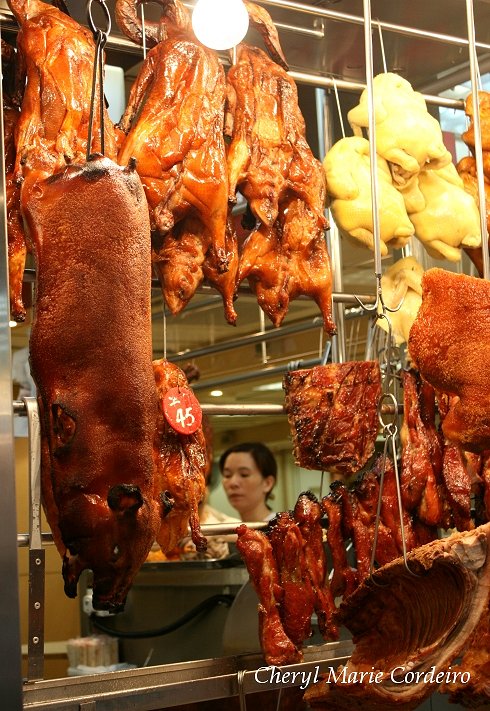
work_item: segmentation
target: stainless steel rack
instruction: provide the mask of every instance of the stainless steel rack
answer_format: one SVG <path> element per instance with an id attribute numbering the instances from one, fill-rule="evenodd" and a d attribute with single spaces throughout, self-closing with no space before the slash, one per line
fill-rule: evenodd
<path id="1" fill-rule="evenodd" d="M 11 711 L 23 709 L 62 711 L 149 711 L 172 707 L 180 703 L 189 703 L 240 695 L 240 690 L 246 694 L 264 690 L 255 679 L 255 670 L 264 663 L 260 657 L 246 656 L 171 665 L 86 677 L 48 681 L 30 681 L 23 685 L 20 658 L 20 633 L 18 591 L 17 548 L 19 544 L 31 546 L 33 565 L 38 567 L 39 552 L 48 540 L 36 523 L 20 542 L 17 536 L 15 514 L 15 485 L 13 423 L 14 413 L 26 405 L 12 408 L 11 351 L 9 323 L 6 216 L 4 199 L 0 229 L 0 457 L 2 468 L 2 496 L 0 500 L 0 569 L 4 583 L 0 588 L 0 657 L 4 660 L 1 687 L 2 707 Z M 422 37 L 468 50 L 473 60 L 477 51 L 490 51 L 490 44 L 477 42 L 473 31 L 468 39 L 449 34 L 435 33 L 407 26 L 373 20 L 373 24 L 386 31 L 414 37 Z M 353 649 L 350 642 L 339 642 L 306 649 L 304 663 L 289 668 L 309 670 L 318 666 L 320 671 L 346 660 Z M 263 4 L 349 24 L 364 25 L 364 17 L 314 5 L 290 2 L 286 0 L 262 0 Z M 342 90 L 360 92 L 373 80 L 368 76 L 365 83 L 320 73 L 294 71 L 290 73 L 297 82 L 325 89 L 336 87 Z M 462 102 L 425 94 L 426 101 L 434 105 L 462 109 Z M 134 54 L 138 51 L 125 39 L 112 37 L 107 47 Z M 12 31 L 16 29 L 10 11 L 2 10 L 0 14 L 0 27 Z M 39 659 L 30 648 L 30 675 L 33 680 L 39 672 Z M 31 460 L 32 497 L 37 497 L 38 478 L 35 461 Z M 43 607 L 38 607 L 40 590 L 36 589 L 32 600 L 36 613 Z M 5 174 L 0 170 L 0 193 L 5 196 Z M 276 406 L 263 406 L 266 414 L 281 414 Z M 0 131 L 0 161 L 4 164 L 3 131 Z M 234 412 L 216 407 L 213 414 Z M 31 439 L 31 449 L 36 440 L 34 435 Z M 37 623 L 32 613 L 30 622 Z M 245 674 L 239 677 L 238 672 L 243 670 Z"/>

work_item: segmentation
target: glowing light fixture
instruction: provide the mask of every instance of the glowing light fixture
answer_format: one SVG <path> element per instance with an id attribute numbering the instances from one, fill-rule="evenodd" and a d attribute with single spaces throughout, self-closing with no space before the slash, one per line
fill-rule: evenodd
<path id="1" fill-rule="evenodd" d="M 9 320 L 9 327 L 12 328 L 16 327 L 18 325 L 17 322 L 11 320 L 10 322 Z"/>
<path id="2" fill-rule="evenodd" d="M 210 390 L 210 395 L 214 397 L 220 397 L 223 395 L 223 391 L 219 390 L 212 390 L 211 392 Z"/>
<path id="3" fill-rule="evenodd" d="M 241 0 L 198 0 L 194 8 L 192 16 L 192 25 L 196 36 L 201 43 L 210 48 L 216 50 L 230 49 L 238 44 L 246 35 L 249 23 L 249 17 L 245 6 Z"/>

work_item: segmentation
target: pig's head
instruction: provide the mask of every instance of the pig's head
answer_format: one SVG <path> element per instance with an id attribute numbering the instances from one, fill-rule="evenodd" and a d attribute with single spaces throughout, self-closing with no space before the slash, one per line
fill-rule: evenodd
<path id="1" fill-rule="evenodd" d="M 104 496 L 77 492 L 67 503 L 60 518 L 60 530 L 67 550 L 63 560 L 63 573 L 66 595 L 76 598 L 78 578 L 84 569 L 91 569 L 93 573 L 93 605 L 95 609 L 117 612 L 123 609 L 128 591 L 137 573 L 148 554 L 156 535 L 152 512 L 152 503 L 143 496 L 138 486 L 123 483 L 111 487 Z"/>

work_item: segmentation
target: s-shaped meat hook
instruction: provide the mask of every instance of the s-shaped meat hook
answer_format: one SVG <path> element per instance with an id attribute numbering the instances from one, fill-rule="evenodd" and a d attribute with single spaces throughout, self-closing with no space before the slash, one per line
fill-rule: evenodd
<path id="1" fill-rule="evenodd" d="M 95 50 L 93 70 L 91 100 L 87 144 L 86 159 L 89 160 L 91 154 L 91 150 L 95 107 L 95 97 L 98 77 L 99 81 L 99 93 L 100 139 L 101 153 L 105 156 L 105 141 L 104 110 L 105 105 L 104 86 L 104 78 L 103 51 L 111 30 L 111 16 L 106 4 L 105 0 L 95 0 L 101 7 L 104 13 L 106 21 L 106 28 L 102 30 L 96 26 L 92 14 L 92 7 L 94 0 L 87 0 L 87 19 L 95 40 Z"/>

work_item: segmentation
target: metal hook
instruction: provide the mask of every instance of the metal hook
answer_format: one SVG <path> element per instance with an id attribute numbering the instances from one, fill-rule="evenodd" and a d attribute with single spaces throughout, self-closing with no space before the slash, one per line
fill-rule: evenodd
<path id="1" fill-rule="evenodd" d="M 111 28 L 111 16 L 106 4 L 106 0 L 95 0 L 103 9 L 106 21 L 107 21 L 107 26 L 105 30 L 101 30 L 101 29 L 97 27 L 93 19 L 92 12 L 92 5 L 94 0 L 88 0 L 87 5 L 87 17 L 89 25 L 95 37 L 99 31 L 106 35 L 110 34 Z"/>
<path id="2" fill-rule="evenodd" d="M 376 553 L 382 501 L 382 496 L 388 449 L 389 442 L 391 444 L 393 461 L 393 465 L 396 487 L 401 539 L 402 545 L 402 553 L 405 569 L 412 575 L 416 577 L 421 577 L 409 567 L 407 555 L 405 529 L 403 521 L 403 510 L 399 477 L 396 447 L 396 437 L 398 433 L 398 429 L 395 423 L 391 422 L 384 424 L 381 415 L 381 401 L 387 397 L 392 397 L 396 401 L 392 394 L 386 394 L 381 398 L 378 417 L 383 425 L 383 433 L 385 440 L 382 465 L 379 484 L 379 490 L 375 523 L 375 527 L 370 566 L 370 579 L 373 584 L 383 588 L 383 585 L 375 581 L 373 576 Z"/>
<path id="3" fill-rule="evenodd" d="M 95 43 L 95 49 L 93 69 L 91 97 L 86 154 L 86 161 L 90 159 L 93 133 L 93 126 L 95 107 L 95 97 L 98 75 L 99 79 L 100 147 L 101 153 L 105 155 L 105 137 L 104 114 L 105 103 L 104 90 L 104 78 L 103 51 L 108 39 L 108 35 L 111 29 L 111 16 L 104 0 L 96 0 L 103 9 L 107 20 L 107 28 L 104 30 L 97 28 L 92 17 L 92 5 L 95 0 L 88 0 L 87 5 L 87 16 L 89 25 L 94 35 Z"/>
<path id="4" fill-rule="evenodd" d="M 383 68 L 385 74 L 387 71 L 387 65 L 384 44 L 381 24 L 380 23 L 378 19 L 377 21 L 378 31 L 382 58 Z"/>
<path id="5" fill-rule="evenodd" d="M 237 680 L 239 699 L 240 711 L 246 711 L 246 695 L 244 689 L 244 684 L 245 670 L 239 670 L 237 673 Z"/>

